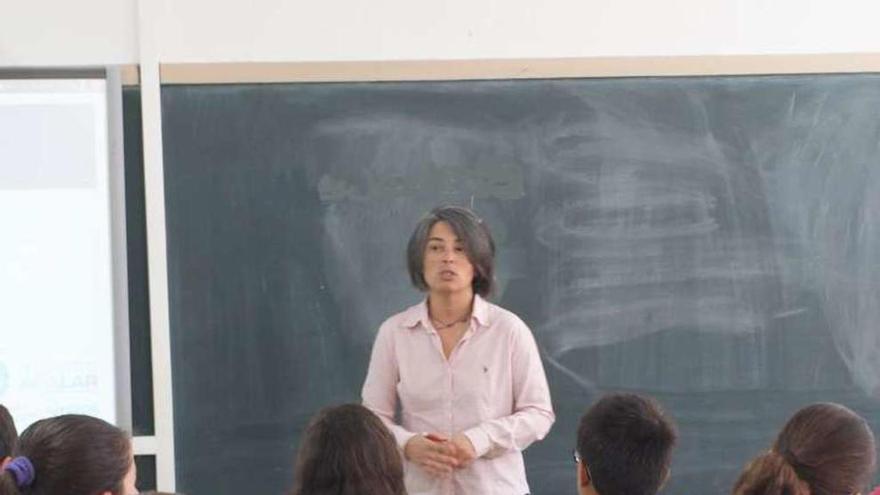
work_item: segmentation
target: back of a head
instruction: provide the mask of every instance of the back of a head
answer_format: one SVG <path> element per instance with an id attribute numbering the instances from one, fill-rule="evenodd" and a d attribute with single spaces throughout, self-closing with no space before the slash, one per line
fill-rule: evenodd
<path id="1" fill-rule="evenodd" d="M 799 478 L 791 465 L 779 454 L 775 450 L 770 450 L 752 460 L 740 477 L 734 488 L 733 493 L 737 495 L 810 495 L 811 491 L 808 484 Z"/>
<path id="2" fill-rule="evenodd" d="M 604 397 L 591 407 L 582 418 L 578 430 L 577 449 L 584 463 L 588 466 L 594 488 L 600 495 L 654 495 L 662 486 L 668 474 L 672 451 L 677 438 L 676 428 L 655 401 L 649 398 L 633 394 L 612 394 Z"/>
<path id="3" fill-rule="evenodd" d="M 863 418 L 842 405 L 830 403 L 820 403 L 808 406 L 800 410 L 787 422 L 770 451 L 760 456 L 749 464 L 734 487 L 733 495 L 834 495 L 859 493 L 869 482 L 875 468 L 875 447 L 873 434 Z"/>
<path id="4" fill-rule="evenodd" d="M 123 481 L 131 465 L 131 445 L 127 434 L 118 428 L 100 419 L 82 415 L 63 415 L 38 421 L 26 429 L 20 437 L 17 455 L 27 459 L 33 468 L 33 481 L 19 487 L 13 472 L 7 471 L 0 475 L 0 495 L 19 493 L 26 495 L 92 495 L 108 492 L 118 495 L 122 493 Z"/>
<path id="5" fill-rule="evenodd" d="M 405 495 L 402 461 L 394 438 L 379 418 L 363 406 L 355 403 L 322 409 L 312 420 L 306 430 L 298 451 L 293 495 Z"/>
<path id="6" fill-rule="evenodd" d="M 4 405 L 0 404 L 0 463 L 5 458 L 13 456 L 18 440 L 18 436 L 14 421 L 10 413 Z"/>

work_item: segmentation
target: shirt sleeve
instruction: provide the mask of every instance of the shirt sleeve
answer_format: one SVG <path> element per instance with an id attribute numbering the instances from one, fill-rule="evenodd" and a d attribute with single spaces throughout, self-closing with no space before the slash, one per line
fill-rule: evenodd
<path id="1" fill-rule="evenodd" d="M 546 376 L 534 338 L 524 323 L 519 322 L 522 328 L 515 332 L 513 337 L 511 363 L 513 376 L 514 398 L 513 414 L 484 422 L 464 432 L 475 448 L 477 457 L 495 457 L 511 450 L 522 451 L 532 443 L 545 437 L 555 420 Z"/>
<path id="2" fill-rule="evenodd" d="M 380 418 L 392 433 L 400 449 L 403 450 L 406 444 L 415 434 L 395 423 L 395 414 L 397 407 L 397 384 L 399 380 L 399 370 L 391 333 L 393 329 L 387 322 L 381 326 L 373 346 L 367 374 L 362 390 L 362 403 Z"/>

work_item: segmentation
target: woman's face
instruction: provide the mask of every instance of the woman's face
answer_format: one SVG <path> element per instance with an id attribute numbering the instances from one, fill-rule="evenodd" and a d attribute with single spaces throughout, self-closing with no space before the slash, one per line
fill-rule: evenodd
<path id="1" fill-rule="evenodd" d="M 431 293 L 450 293 L 464 291 L 472 291 L 472 283 L 474 275 L 474 269 L 467 255 L 462 242 L 448 223 L 443 221 L 436 222 L 429 232 L 429 237 L 424 255 L 423 275 Z"/>

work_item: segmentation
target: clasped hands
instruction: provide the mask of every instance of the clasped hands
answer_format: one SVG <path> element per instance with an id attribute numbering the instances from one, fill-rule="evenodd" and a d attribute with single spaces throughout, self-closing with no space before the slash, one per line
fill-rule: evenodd
<path id="1" fill-rule="evenodd" d="M 466 467 L 472 461 L 476 458 L 476 453 L 473 445 L 466 435 L 460 433 L 450 437 L 434 432 L 423 435 L 416 435 L 407 442 L 404 449 L 404 455 L 408 460 L 417 464 L 434 476 L 442 476 L 450 473 L 455 469 Z"/>

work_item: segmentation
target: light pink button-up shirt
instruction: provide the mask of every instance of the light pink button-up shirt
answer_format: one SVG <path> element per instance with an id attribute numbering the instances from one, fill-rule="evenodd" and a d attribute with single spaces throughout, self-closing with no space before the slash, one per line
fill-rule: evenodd
<path id="1" fill-rule="evenodd" d="M 363 403 L 383 420 L 394 435 L 401 450 L 413 435 L 433 431 L 450 435 L 463 432 L 475 447 L 477 458 L 469 466 L 454 471 L 451 476 L 435 478 L 413 463 L 405 462 L 406 484 L 409 495 L 522 495 L 529 492 L 521 451 L 546 435 L 555 419 L 545 374 L 533 336 L 527 326 L 514 314 L 475 296 L 470 326 L 447 359 L 443 353 L 441 341 L 428 316 L 426 303 L 422 302 L 386 320 L 379 329 L 362 393 Z M 394 420 L 399 399 L 401 408 L 400 425 Z"/>

